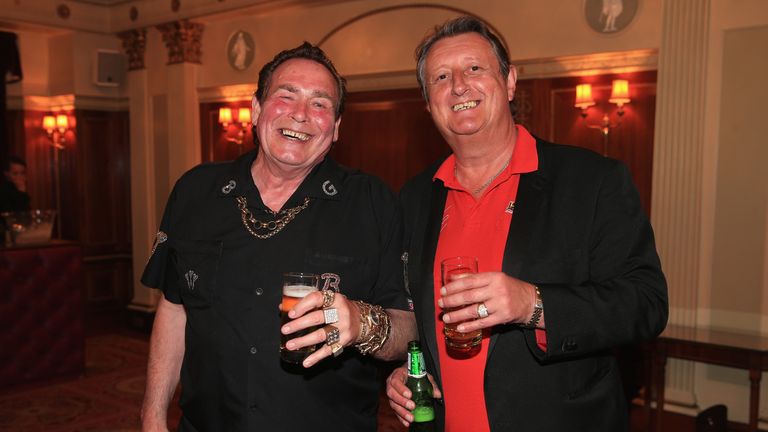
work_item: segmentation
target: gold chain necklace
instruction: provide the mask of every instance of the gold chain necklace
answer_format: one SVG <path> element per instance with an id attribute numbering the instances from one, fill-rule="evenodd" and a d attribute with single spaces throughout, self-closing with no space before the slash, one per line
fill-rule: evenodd
<path id="1" fill-rule="evenodd" d="M 492 183 L 508 166 L 511 160 L 511 156 L 501 169 L 492 176 L 482 185 L 478 187 L 473 190 L 473 194 L 478 194 Z M 457 178 L 457 165 L 454 165 L 454 177 Z"/>
<path id="2" fill-rule="evenodd" d="M 288 209 L 281 210 L 280 212 L 268 211 L 274 216 L 280 216 L 276 220 L 265 222 L 256 220 L 247 206 L 247 199 L 243 196 L 238 196 L 236 199 L 240 210 L 243 223 L 248 232 L 257 238 L 262 239 L 267 239 L 277 234 L 303 210 L 310 204 L 310 197 L 305 197 L 304 202 L 299 206 Z M 258 230 L 267 231 L 264 233 L 259 233 Z"/>

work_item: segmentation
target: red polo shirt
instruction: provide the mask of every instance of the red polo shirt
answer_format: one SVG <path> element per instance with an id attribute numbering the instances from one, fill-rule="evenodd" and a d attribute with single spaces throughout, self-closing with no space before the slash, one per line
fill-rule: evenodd
<path id="1" fill-rule="evenodd" d="M 470 192 L 457 182 L 455 175 L 455 155 L 449 156 L 440 167 L 433 178 L 443 181 L 448 191 L 434 265 L 435 308 L 436 332 L 446 416 L 446 432 L 481 432 L 490 430 L 487 415 L 483 388 L 484 370 L 488 352 L 489 332 L 484 332 L 479 355 L 466 359 L 454 359 L 447 354 L 443 334 L 444 322 L 439 318 L 442 310 L 437 304 L 442 286 L 440 264 L 443 259 L 455 256 L 473 256 L 478 258 L 478 272 L 497 272 L 502 270 L 502 262 L 519 182 L 520 174 L 537 171 L 538 163 L 535 140 L 525 128 L 517 124 L 517 138 L 510 162 L 506 169 L 495 178 L 479 199 L 475 199 Z M 537 330 L 537 339 L 542 339 L 545 335 L 544 331 Z"/>

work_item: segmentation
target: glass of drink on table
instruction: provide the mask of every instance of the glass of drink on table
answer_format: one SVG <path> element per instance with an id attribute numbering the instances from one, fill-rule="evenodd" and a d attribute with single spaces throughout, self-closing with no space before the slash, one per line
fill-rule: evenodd
<path id="1" fill-rule="evenodd" d="M 469 358 L 479 353 L 480 349 L 480 343 L 482 339 L 482 330 L 477 330 L 465 333 L 457 331 L 456 328 L 459 323 L 453 322 L 444 324 L 444 333 L 447 352 L 453 357 L 462 358 Z M 443 285 L 478 272 L 478 263 L 476 257 L 462 256 L 458 256 L 445 259 L 441 262 L 441 272 Z M 449 313 L 454 310 L 460 309 L 466 307 L 466 305 L 454 308 L 445 308 L 444 312 Z"/>
<path id="2" fill-rule="evenodd" d="M 282 301 L 280 306 L 281 322 L 281 327 L 291 320 L 288 316 L 288 312 L 303 298 L 314 291 L 318 291 L 319 283 L 319 275 L 308 273 L 289 272 L 283 274 L 283 282 Z M 282 360 L 290 363 L 299 364 L 316 349 L 315 345 L 307 346 L 297 350 L 290 350 L 286 349 L 285 345 L 288 340 L 303 336 L 315 330 L 318 327 L 311 327 L 287 335 L 281 334 L 280 354 Z"/>

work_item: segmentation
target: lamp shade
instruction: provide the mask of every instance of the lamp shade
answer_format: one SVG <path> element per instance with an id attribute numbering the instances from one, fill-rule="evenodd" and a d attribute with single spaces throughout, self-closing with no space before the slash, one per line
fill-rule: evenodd
<path id="1" fill-rule="evenodd" d="M 250 108 L 245 107 L 247 108 L 240 108 L 238 111 L 238 122 L 246 126 L 247 126 L 247 124 L 251 123 L 251 113 Z"/>
<path id="2" fill-rule="evenodd" d="M 620 107 L 630 102 L 628 86 L 628 80 L 614 80 L 612 86 L 612 92 L 610 97 L 609 102 L 613 103 Z"/>
<path id="3" fill-rule="evenodd" d="M 218 119 L 219 123 L 226 125 L 232 122 L 232 113 L 231 108 L 227 107 L 224 107 L 219 109 L 219 117 Z"/>
<path id="4" fill-rule="evenodd" d="M 69 127 L 68 116 L 65 114 L 57 114 L 56 117 L 56 125 L 59 130 L 59 131 L 63 133 Z"/>
<path id="5" fill-rule="evenodd" d="M 52 133 L 56 126 L 56 118 L 52 115 L 45 115 L 43 118 L 43 126 L 42 124 L 43 129 L 47 131 L 48 133 Z"/>
<path id="6" fill-rule="evenodd" d="M 576 88 L 576 97 L 575 106 L 578 108 L 585 109 L 595 104 L 592 96 L 591 85 L 589 84 L 579 84 Z"/>

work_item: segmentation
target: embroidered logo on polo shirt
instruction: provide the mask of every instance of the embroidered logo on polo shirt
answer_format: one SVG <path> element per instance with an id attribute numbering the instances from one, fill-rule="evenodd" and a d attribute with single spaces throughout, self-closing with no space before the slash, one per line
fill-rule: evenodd
<path id="1" fill-rule="evenodd" d="M 336 188 L 330 181 L 331 180 L 326 180 L 322 185 L 322 189 L 325 194 L 329 196 L 333 196 L 337 194 L 338 192 Z"/>
<path id="2" fill-rule="evenodd" d="M 340 292 L 339 284 L 340 282 L 340 276 L 334 273 L 323 273 L 320 278 L 324 281 L 323 290 L 332 289 L 336 292 Z"/>
<path id="3" fill-rule="evenodd" d="M 185 279 L 186 279 L 189 290 L 194 290 L 195 286 L 195 282 L 198 280 L 198 276 L 193 270 L 189 270 L 185 275 Z"/>
<path id="4" fill-rule="evenodd" d="M 515 201 L 510 201 L 507 206 L 505 210 L 506 213 L 513 214 L 515 207 Z"/>

